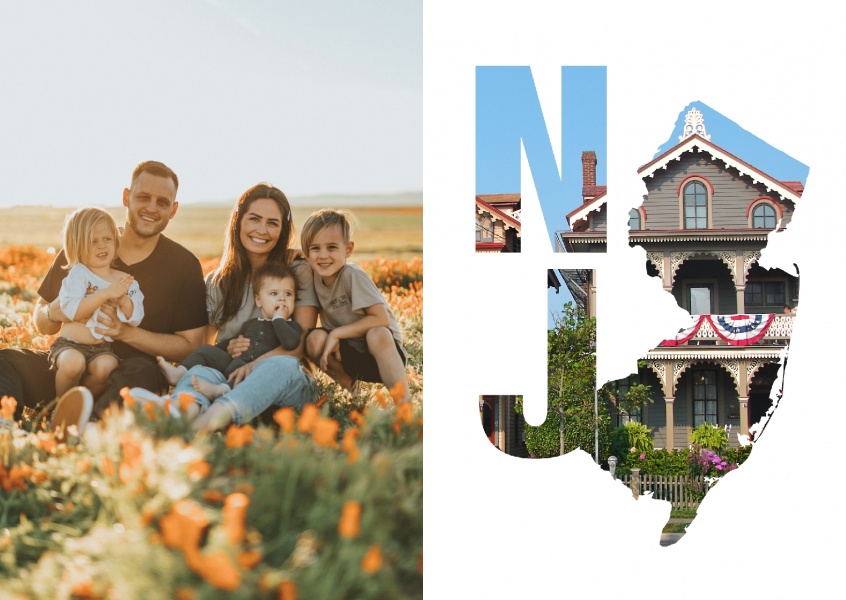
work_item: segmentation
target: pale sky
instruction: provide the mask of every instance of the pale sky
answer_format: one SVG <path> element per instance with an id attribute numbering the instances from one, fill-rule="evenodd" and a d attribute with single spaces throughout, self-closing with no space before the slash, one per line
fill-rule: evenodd
<path id="1" fill-rule="evenodd" d="M 253 184 L 267 179 L 291 196 L 325 193 L 384 193 L 422 190 L 422 11 L 421 2 L 329 1 L 317 3 L 216 0 L 162 0 L 122 3 L 104 1 L 24 3 L 0 1 L 0 206 L 28 203 L 63 205 L 116 204 L 135 164 L 150 158 L 168 163 L 180 177 L 179 201 L 186 202 L 235 198 Z"/>

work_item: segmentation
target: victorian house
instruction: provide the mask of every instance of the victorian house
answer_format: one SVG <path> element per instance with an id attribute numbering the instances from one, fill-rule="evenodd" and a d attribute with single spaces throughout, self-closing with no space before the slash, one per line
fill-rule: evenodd
<path id="1" fill-rule="evenodd" d="M 782 181 L 721 148 L 707 135 L 701 113 L 693 107 L 686 117 L 686 126 L 678 144 L 638 169 L 648 190 L 641 204 L 629 212 L 629 243 L 645 249 L 647 275 L 661 279 L 664 288 L 691 316 L 691 324 L 671 339 L 661 341 L 639 361 L 638 373 L 617 383 L 622 394 L 634 382 L 650 385 L 654 399 L 630 416 L 612 411 L 622 421 L 629 418 L 641 421 L 652 430 L 656 448 L 685 448 L 693 428 L 706 421 L 727 429 L 732 447 L 757 434 L 755 426 L 771 407 L 770 393 L 778 372 L 782 352 L 789 342 L 799 289 L 798 278 L 778 269 L 765 270 L 756 263 L 771 231 L 786 228 L 804 189 L 800 181 Z M 557 232 L 559 248 L 567 252 L 606 251 L 606 190 L 595 183 L 595 155 L 583 153 L 583 204 L 567 215 L 569 231 Z"/>
<path id="2" fill-rule="evenodd" d="M 519 193 L 513 194 L 489 194 L 476 196 L 476 252 L 520 252 L 520 217 L 521 197 Z"/>

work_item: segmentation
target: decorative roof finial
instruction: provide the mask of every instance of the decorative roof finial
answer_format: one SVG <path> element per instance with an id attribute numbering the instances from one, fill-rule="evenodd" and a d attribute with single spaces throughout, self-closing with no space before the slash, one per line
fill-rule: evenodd
<path id="1" fill-rule="evenodd" d="M 706 133 L 704 122 L 704 118 L 701 112 L 696 107 L 692 107 L 685 117 L 685 125 L 682 133 L 679 137 L 680 141 L 694 134 L 697 134 L 701 137 L 707 140 L 710 140 L 710 135 Z"/>

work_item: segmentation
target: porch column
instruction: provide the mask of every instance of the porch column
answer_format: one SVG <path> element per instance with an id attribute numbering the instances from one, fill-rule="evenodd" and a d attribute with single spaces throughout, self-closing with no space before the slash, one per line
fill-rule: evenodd
<path id="1" fill-rule="evenodd" d="M 664 290 L 671 294 L 672 293 L 674 273 L 672 271 L 672 261 L 671 254 L 665 250 L 663 253 L 663 274 L 662 283 Z"/>
<path id="2" fill-rule="evenodd" d="M 737 314 L 745 314 L 745 274 L 744 259 L 742 251 L 736 251 L 735 264 L 735 282 L 736 294 Z"/>
<path id="3" fill-rule="evenodd" d="M 737 314 L 745 314 L 745 285 L 741 286 L 736 286 L 737 302 Z"/>
<path id="4" fill-rule="evenodd" d="M 670 451 L 674 449 L 674 397 L 665 397 L 665 410 L 666 418 L 667 436 L 666 449 Z"/>
<path id="5" fill-rule="evenodd" d="M 739 396 L 740 416 L 740 435 L 748 435 L 749 426 L 748 409 L 749 396 Z"/>
<path id="6" fill-rule="evenodd" d="M 499 415 L 499 423 L 500 425 L 498 433 L 498 447 L 504 454 L 506 450 L 507 414 L 507 396 L 499 396 L 498 399 L 497 408 Z"/>

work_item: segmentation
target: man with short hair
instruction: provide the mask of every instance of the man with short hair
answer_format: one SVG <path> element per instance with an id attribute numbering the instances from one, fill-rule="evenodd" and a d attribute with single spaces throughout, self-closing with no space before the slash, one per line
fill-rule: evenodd
<path id="1" fill-rule="evenodd" d="M 112 402 L 122 403 L 119 393 L 123 387 L 140 387 L 158 392 L 166 388 L 167 384 L 155 361 L 156 354 L 170 360 L 181 361 L 204 341 L 208 319 L 206 310 L 205 289 L 200 263 L 194 254 L 161 234 L 177 211 L 176 197 L 178 178 L 170 168 L 158 161 L 147 161 L 138 165 L 133 172 L 130 187 L 123 191 L 123 204 L 126 208 L 126 220 L 122 231 L 114 267 L 133 276 L 145 296 L 145 317 L 137 328 L 120 322 L 114 307 L 103 305 L 98 332 L 113 338 L 112 348 L 121 360 L 109 380 L 108 386 L 92 406 L 97 416 Z M 55 397 L 55 377 L 49 366 L 47 351 L 2 348 L 0 352 L 0 394 L 15 397 L 18 402 L 18 419 L 24 406 L 33 408 Z M 38 291 L 39 297 L 34 310 L 34 321 L 41 334 L 52 335 L 59 331 L 62 323 L 71 320 L 61 312 L 58 296 L 62 281 L 67 274 L 65 256 L 63 251 L 58 254 Z M 53 423 L 82 426 L 91 410 L 92 398 L 86 388 L 74 388 L 59 400 Z"/>

